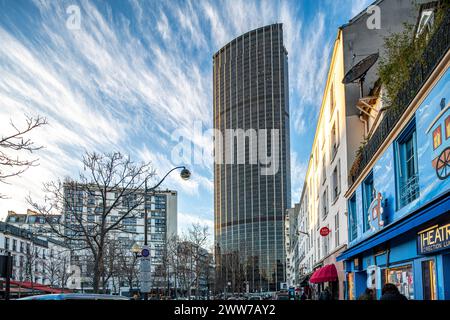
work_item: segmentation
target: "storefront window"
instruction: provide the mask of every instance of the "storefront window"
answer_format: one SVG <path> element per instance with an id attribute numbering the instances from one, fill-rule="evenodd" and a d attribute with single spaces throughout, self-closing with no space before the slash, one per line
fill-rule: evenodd
<path id="1" fill-rule="evenodd" d="M 412 265 L 404 265 L 406 266 L 397 267 L 393 268 L 385 269 L 383 273 L 383 284 L 390 283 L 396 285 L 401 294 L 410 300 L 414 299 L 414 289 L 413 274 Z"/>
<path id="2" fill-rule="evenodd" d="M 429 260 L 425 261 L 422 261 L 422 271 L 423 293 L 423 299 L 426 300 L 436 300 L 436 284 L 435 265 L 434 260 Z"/>

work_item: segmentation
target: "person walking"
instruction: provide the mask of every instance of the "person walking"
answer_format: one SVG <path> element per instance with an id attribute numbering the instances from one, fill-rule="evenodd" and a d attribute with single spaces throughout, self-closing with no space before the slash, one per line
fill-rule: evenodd
<path id="1" fill-rule="evenodd" d="M 319 300 L 331 300 L 331 296 L 329 291 L 328 288 L 326 288 L 320 293 L 319 298 Z"/>
<path id="2" fill-rule="evenodd" d="M 303 290 L 302 296 L 301 294 L 300 300 L 307 300 L 307 297 L 304 291 Z"/>
<path id="3" fill-rule="evenodd" d="M 387 300 L 403 301 L 408 300 L 405 296 L 400 293 L 398 289 L 394 284 L 390 283 L 386 283 L 382 289 L 382 295 L 380 299 L 381 300 L 389 301 Z"/>
<path id="4" fill-rule="evenodd" d="M 374 300 L 374 293 L 373 289 L 367 288 L 366 288 L 363 294 L 361 294 L 358 298 L 358 300 Z"/>

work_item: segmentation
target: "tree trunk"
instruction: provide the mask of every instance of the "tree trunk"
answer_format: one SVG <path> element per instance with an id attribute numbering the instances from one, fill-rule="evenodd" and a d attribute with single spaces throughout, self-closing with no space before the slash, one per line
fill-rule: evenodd
<path id="1" fill-rule="evenodd" d="M 101 246 L 98 250 L 97 256 L 94 255 L 95 262 L 94 263 L 94 267 L 93 274 L 94 272 L 93 281 L 93 289 L 94 293 L 99 293 L 100 282 L 102 276 L 103 250 Z"/>

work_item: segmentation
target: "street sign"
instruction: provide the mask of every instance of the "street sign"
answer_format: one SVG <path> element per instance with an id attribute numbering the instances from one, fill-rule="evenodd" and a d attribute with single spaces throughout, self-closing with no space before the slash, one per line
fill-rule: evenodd
<path id="1" fill-rule="evenodd" d="M 330 229 L 327 227 L 322 227 L 320 230 L 320 235 L 322 236 L 326 236 L 330 233 Z"/>
<path id="2" fill-rule="evenodd" d="M 140 291 L 143 293 L 149 293 L 151 290 L 151 261 L 150 250 L 148 246 L 143 246 L 142 251 L 141 249 L 140 268 Z"/>
<path id="3" fill-rule="evenodd" d="M 148 257 L 150 254 L 150 252 L 148 248 L 143 248 L 141 252 L 141 256 L 144 257 Z"/>

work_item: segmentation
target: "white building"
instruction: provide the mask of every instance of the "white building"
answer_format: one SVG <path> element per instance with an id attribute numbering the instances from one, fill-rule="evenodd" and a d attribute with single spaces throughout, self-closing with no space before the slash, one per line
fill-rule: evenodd
<path id="1" fill-rule="evenodd" d="M 0 222 L 0 254 L 12 253 L 13 261 L 12 280 L 23 282 L 32 282 L 38 284 L 47 285 L 58 288 L 67 287 L 70 280 L 70 252 L 69 248 L 59 241 L 49 238 L 39 237 L 25 229 L 4 222 Z"/>
<path id="2" fill-rule="evenodd" d="M 177 235 L 177 192 L 169 190 L 156 190 L 149 193 L 147 197 L 148 227 L 148 239 L 152 260 L 152 272 L 155 272 L 160 264 L 163 251 L 167 240 Z M 70 236 L 71 231 L 68 227 L 74 214 L 81 214 L 83 224 L 94 225 L 100 221 L 99 210 L 100 191 L 93 190 L 91 185 L 90 193 L 80 184 L 65 185 L 65 208 L 62 214 L 62 224 L 66 226 L 65 233 Z M 125 218 L 119 223 L 119 228 L 111 230 L 109 236 L 109 242 L 118 244 L 121 255 L 125 255 L 131 262 L 134 258 L 131 248 L 135 245 L 142 247 L 144 243 L 145 206 L 143 201 Z M 73 261 L 80 267 L 74 271 L 80 274 L 81 279 L 79 284 L 73 283 L 76 289 L 83 291 L 92 290 L 92 275 L 88 264 L 89 250 L 77 250 Z M 145 190 L 138 190 L 130 194 L 129 199 L 123 196 L 119 200 L 119 205 L 114 207 L 108 215 L 106 223 L 115 224 L 134 202 L 138 195 L 142 196 Z M 115 293 L 127 293 L 130 289 L 125 277 L 112 276 L 107 285 L 110 292 Z M 118 190 L 107 193 L 107 201 L 108 205 L 114 202 L 118 197 Z M 133 280 L 133 288 L 138 289 L 138 279 Z M 78 245 L 85 246 L 83 241 Z M 76 248 L 78 244 L 71 245 Z M 75 185 L 76 188 L 70 187 Z"/>

